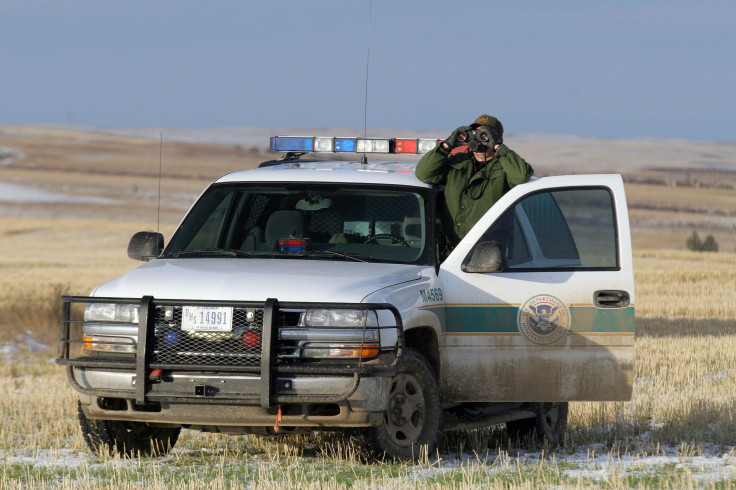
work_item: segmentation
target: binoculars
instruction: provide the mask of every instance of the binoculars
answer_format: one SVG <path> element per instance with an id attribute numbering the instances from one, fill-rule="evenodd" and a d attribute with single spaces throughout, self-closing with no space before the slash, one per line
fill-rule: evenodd
<path id="1" fill-rule="evenodd" d="M 457 139 L 458 143 L 468 145 L 471 152 L 486 151 L 488 146 L 494 147 L 496 143 L 499 143 L 499 139 L 495 130 L 487 126 L 481 126 L 476 129 L 470 129 L 457 133 Z"/>

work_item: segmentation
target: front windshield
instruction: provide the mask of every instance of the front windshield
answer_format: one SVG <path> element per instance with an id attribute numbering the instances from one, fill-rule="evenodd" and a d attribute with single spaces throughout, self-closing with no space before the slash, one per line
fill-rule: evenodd
<path id="1" fill-rule="evenodd" d="M 171 258 L 208 257 L 250 257 L 406 263 L 428 263 L 430 255 L 427 245 L 426 202 L 420 189 L 408 189 L 403 187 L 305 183 L 282 184 L 242 183 L 214 185 L 203 194 L 172 238 L 163 256 Z"/>

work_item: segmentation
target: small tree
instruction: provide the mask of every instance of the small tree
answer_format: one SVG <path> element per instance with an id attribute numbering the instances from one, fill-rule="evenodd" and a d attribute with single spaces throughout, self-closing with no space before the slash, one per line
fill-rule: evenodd
<path id="1" fill-rule="evenodd" d="M 701 241 L 696 231 L 693 231 L 692 235 L 688 238 L 686 242 L 686 246 L 689 250 L 696 251 L 707 251 L 718 252 L 718 245 L 715 239 L 712 235 L 708 235 L 705 240 L 706 241 Z"/>
<path id="2" fill-rule="evenodd" d="M 701 251 L 708 251 L 717 252 L 718 250 L 718 245 L 712 235 L 708 235 L 702 245 Z"/>

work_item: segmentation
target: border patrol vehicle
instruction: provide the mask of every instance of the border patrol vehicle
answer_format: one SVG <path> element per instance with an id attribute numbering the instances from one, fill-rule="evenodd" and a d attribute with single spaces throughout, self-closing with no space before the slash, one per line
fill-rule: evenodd
<path id="1" fill-rule="evenodd" d="M 64 297 L 58 363 L 67 365 L 69 382 L 79 393 L 79 421 L 90 449 L 162 455 L 174 445 L 182 428 L 226 433 L 268 435 L 326 430 L 361 429 L 377 454 L 404 459 L 416 458 L 421 448 L 434 452 L 439 431 L 470 429 L 505 423 L 510 434 L 558 444 L 565 435 L 569 401 L 619 401 L 631 398 L 634 360 L 634 288 L 629 224 L 623 182 L 619 175 L 580 175 L 537 178 L 506 193 L 449 254 L 443 254 L 437 211 L 442 191 L 415 178 L 415 163 L 300 160 L 304 152 L 423 153 L 435 146 L 439 140 L 295 137 L 272 137 L 271 149 L 287 152 L 282 160 L 263 163 L 259 169 L 231 173 L 214 181 L 197 200 L 165 247 L 161 234 L 141 231 L 130 240 L 128 255 L 147 263 L 96 288 L 89 297 Z"/>

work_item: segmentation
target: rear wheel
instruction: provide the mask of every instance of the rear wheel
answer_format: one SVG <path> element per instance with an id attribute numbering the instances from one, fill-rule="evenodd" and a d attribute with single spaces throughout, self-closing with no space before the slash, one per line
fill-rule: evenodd
<path id="1" fill-rule="evenodd" d="M 171 428 L 150 426 L 144 423 L 106 420 L 93 420 L 86 417 L 80 405 L 78 409 L 78 418 L 85 442 L 92 452 L 96 453 L 101 451 L 111 455 L 116 452 L 130 456 L 134 456 L 138 454 L 157 456 L 167 454 L 174 446 L 178 438 L 181 429 L 177 427 Z"/>
<path id="2" fill-rule="evenodd" d="M 439 388 L 435 374 L 427 360 L 419 353 L 412 349 L 407 349 L 402 364 L 397 373 L 392 379 L 388 406 L 382 417 L 381 423 L 370 430 L 374 450 L 378 455 L 407 460 L 417 460 L 422 450 L 430 454 L 436 449 L 441 413 Z"/>
<path id="3" fill-rule="evenodd" d="M 511 438 L 522 440 L 528 440 L 530 439 L 539 444 L 548 444 L 554 447 L 559 446 L 564 440 L 567 425 L 568 415 L 568 402 L 538 402 L 533 404 L 536 417 L 508 422 L 506 424 L 507 432 Z"/>

